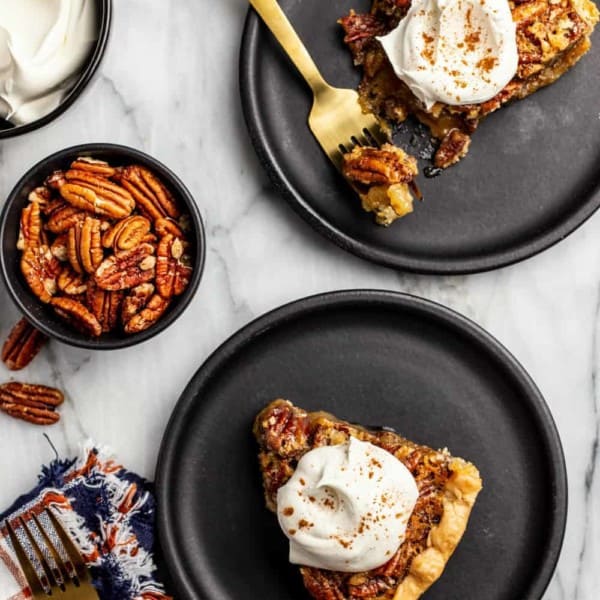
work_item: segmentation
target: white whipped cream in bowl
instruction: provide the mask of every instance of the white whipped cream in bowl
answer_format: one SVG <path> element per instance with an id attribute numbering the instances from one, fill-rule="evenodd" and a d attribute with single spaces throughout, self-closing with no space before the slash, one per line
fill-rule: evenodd
<path id="1" fill-rule="evenodd" d="M 14 126 L 0 133 L 1 137 L 34 128 L 36 122 L 50 115 L 56 116 L 72 102 L 91 77 L 101 59 L 107 40 L 111 14 L 111 0 L 0 0 L 0 117 Z"/>
<path id="2" fill-rule="evenodd" d="M 415 0 L 405 16 L 394 30 L 379 39 L 398 78 L 405 82 L 417 98 L 430 110 L 436 102 L 452 105 L 461 105 L 484 102 L 496 96 L 516 74 L 518 65 L 518 52 L 516 36 L 516 26 L 513 21 L 508 0 Z"/>
<path id="3" fill-rule="evenodd" d="M 287 483 L 279 489 L 277 497 L 277 511 L 279 523 L 290 544 L 290 563 L 343 572 L 359 572 L 379 567 L 390 560 L 403 542 L 408 521 L 418 498 L 418 489 L 412 474 L 394 455 L 370 443 L 351 438 L 348 442 L 338 445 L 315 448 L 301 458 L 293 475 Z"/>

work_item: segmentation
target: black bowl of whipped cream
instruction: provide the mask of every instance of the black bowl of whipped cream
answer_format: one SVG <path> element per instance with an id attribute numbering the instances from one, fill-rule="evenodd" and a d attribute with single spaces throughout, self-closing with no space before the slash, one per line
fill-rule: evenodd
<path id="1" fill-rule="evenodd" d="M 95 73 L 104 55 L 109 35 L 112 12 L 112 0 L 1 0 L 0 5 L 0 140 L 29 132 L 47 124 L 67 110 L 79 97 Z"/>

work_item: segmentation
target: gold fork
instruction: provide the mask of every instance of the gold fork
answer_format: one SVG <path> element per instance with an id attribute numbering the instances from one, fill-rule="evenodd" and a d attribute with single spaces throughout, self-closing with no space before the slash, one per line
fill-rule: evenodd
<path id="1" fill-rule="evenodd" d="M 47 600 L 50 596 L 56 600 L 99 600 L 99 596 L 92 585 L 88 570 L 79 551 L 56 517 L 50 509 L 45 510 L 69 560 L 64 560 L 44 527 L 36 516 L 32 514 L 31 517 L 43 539 L 46 552 L 42 551 L 39 542 L 24 519 L 19 518 L 20 527 L 24 532 L 42 571 L 39 575 L 25 548 L 19 539 L 14 528 L 7 519 L 6 524 L 11 542 L 16 556 L 29 586 L 34 600 Z M 54 565 L 49 563 L 48 556 L 52 557 Z"/>
<path id="2" fill-rule="evenodd" d="M 338 169 L 342 166 L 343 154 L 357 145 L 378 146 L 388 141 L 388 137 L 372 114 L 363 113 L 358 101 L 357 91 L 332 87 L 326 82 L 300 39 L 276 0 L 248 0 L 266 24 L 312 89 L 314 100 L 308 121 L 310 129 L 327 155 Z"/>

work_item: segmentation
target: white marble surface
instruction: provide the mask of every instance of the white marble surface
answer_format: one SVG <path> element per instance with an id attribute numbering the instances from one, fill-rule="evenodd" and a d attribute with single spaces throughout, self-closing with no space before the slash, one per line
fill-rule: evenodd
<path id="1" fill-rule="evenodd" d="M 562 436 L 569 472 L 570 509 L 564 551 L 545 600 L 596 600 L 600 595 L 600 475 L 597 470 L 600 418 L 598 368 L 600 357 L 600 214 L 560 245 L 522 264 L 488 274 L 446 278 L 411 276 L 380 268 L 345 253 L 313 232 L 273 193 L 253 153 L 242 121 L 237 80 L 237 58 L 246 0 L 222 0 L 209 4 L 195 0 L 118 0 L 111 46 L 95 82 L 83 97 L 61 120 L 25 137 L 0 142 L 0 198 L 6 195 L 26 168 L 49 153 L 77 142 L 110 141 L 139 147 L 168 164 L 183 178 L 197 199 L 208 227 L 207 263 L 200 291 L 183 317 L 160 337 L 137 348 L 109 353 L 82 352 L 53 342 L 19 378 L 57 384 L 68 396 L 61 423 L 49 430 L 60 453 L 72 456 L 81 437 L 89 436 L 114 448 L 126 465 L 152 478 L 160 438 L 174 404 L 190 376 L 213 349 L 238 328 L 265 311 L 308 294 L 343 288 L 366 287 L 407 291 L 441 302 L 471 317 L 502 341 L 531 373 L 550 405 Z M 53 456 L 40 430 L 0 415 L 0 509 L 34 484 L 38 469 Z M 3 339 L 19 315 L 0 285 L 0 335 Z M 0 381 L 12 376 L 0 365 Z"/>

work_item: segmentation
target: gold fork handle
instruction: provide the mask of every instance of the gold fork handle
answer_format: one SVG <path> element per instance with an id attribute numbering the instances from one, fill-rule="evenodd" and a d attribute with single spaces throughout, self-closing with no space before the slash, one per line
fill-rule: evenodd
<path id="1" fill-rule="evenodd" d="M 320 90 L 328 86 L 307 50 L 276 0 L 248 0 L 266 24 L 310 86 L 315 94 Z"/>

